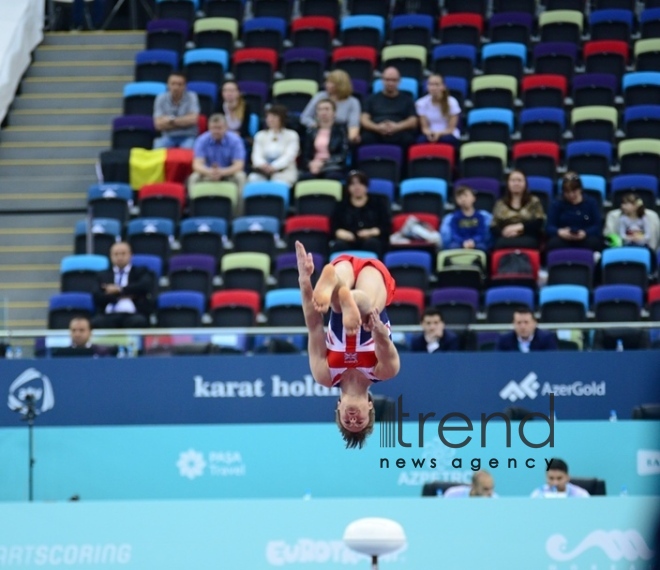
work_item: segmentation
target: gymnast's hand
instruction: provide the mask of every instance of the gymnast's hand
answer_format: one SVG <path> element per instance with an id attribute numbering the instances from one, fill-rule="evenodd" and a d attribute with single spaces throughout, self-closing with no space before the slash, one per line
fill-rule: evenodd
<path id="1" fill-rule="evenodd" d="M 314 272 L 314 264 L 312 254 L 306 252 L 304 245 L 300 241 L 296 241 L 295 245 L 296 251 L 297 263 L 299 274 L 299 278 L 311 279 L 311 277 Z"/>
<path id="2" fill-rule="evenodd" d="M 389 338 L 389 331 L 382 321 L 378 309 L 373 308 L 364 320 L 363 328 L 368 331 L 371 331 L 375 341 L 378 337 L 383 338 Z"/>

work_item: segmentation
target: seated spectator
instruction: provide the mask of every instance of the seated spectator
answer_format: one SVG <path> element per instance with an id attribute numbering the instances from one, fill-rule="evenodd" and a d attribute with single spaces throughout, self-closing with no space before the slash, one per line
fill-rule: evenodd
<path id="1" fill-rule="evenodd" d="M 93 293 L 97 314 L 93 321 L 94 328 L 142 328 L 148 326 L 150 314 L 152 310 L 152 293 L 154 289 L 153 276 L 147 268 L 131 265 L 132 252 L 129 244 L 125 242 L 118 242 L 112 245 L 110 252 L 110 257 L 112 268 L 98 273 L 97 288 Z"/>
<path id="2" fill-rule="evenodd" d="M 496 346 L 496 351 L 516 351 L 525 353 L 537 351 L 541 351 L 558 350 L 558 345 L 557 338 L 554 332 L 544 331 L 538 329 L 536 320 L 531 310 L 526 308 L 519 308 L 515 310 L 513 317 L 513 331 L 505 333 L 499 336 Z"/>
<path id="3" fill-rule="evenodd" d="M 429 353 L 453 351 L 457 351 L 460 349 L 458 336 L 452 331 L 445 329 L 445 325 L 441 313 L 437 308 L 429 307 L 424 312 L 421 323 L 423 333 L 412 338 L 409 349 L 413 352 L 425 352 Z"/>
<path id="4" fill-rule="evenodd" d="M 296 131 L 285 128 L 287 117 L 287 111 L 285 107 L 280 105 L 273 105 L 266 112 L 266 121 L 267 129 L 259 131 L 255 136 L 252 151 L 252 171 L 248 178 L 250 182 L 270 180 L 283 182 L 290 186 L 294 185 L 298 178 L 298 171 L 296 162 L 300 147 L 299 135 Z"/>
<path id="5" fill-rule="evenodd" d="M 557 458 L 552 458 L 546 470 L 546 483 L 532 492 L 531 498 L 555 498 L 559 497 L 580 498 L 590 497 L 590 494 L 584 489 L 569 482 L 570 481 L 568 467 L 565 461 Z"/>
<path id="6" fill-rule="evenodd" d="M 189 179 L 189 183 L 193 184 L 200 181 L 231 181 L 235 182 L 240 193 L 245 182 L 245 145 L 239 135 L 228 131 L 226 120 L 222 114 L 214 114 L 209 119 L 209 131 L 201 135 L 196 139 L 194 147 L 193 172 Z"/>
<path id="7" fill-rule="evenodd" d="M 522 248 L 539 249 L 544 222 L 546 217 L 540 200 L 528 191 L 526 175 L 518 170 L 512 170 L 507 177 L 506 189 L 503 198 L 497 201 L 494 207 L 491 229 L 495 241 L 494 249 L 510 248 Z"/>
<path id="8" fill-rule="evenodd" d="M 345 167 L 348 151 L 348 143 L 345 126 L 338 124 L 335 120 L 335 103 L 329 99 L 323 99 L 317 104 L 316 115 L 316 126 L 308 128 L 306 133 L 302 155 L 305 171 L 300 178 L 304 179 L 323 178 L 328 179 L 343 180 L 345 173 Z"/>
<path id="9" fill-rule="evenodd" d="M 325 90 L 317 92 L 308 103 L 300 116 L 300 123 L 308 128 L 317 126 L 316 115 L 317 103 L 328 98 L 335 103 L 336 109 L 335 121 L 347 127 L 349 141 L 353 144 L 360 143 L 360 122 L 361 106 L 359 100 L 352 95 L 352 84 L 349 76 L 344 70 L 333 70 L 327 76 L 325 82 Z"/>
<path id="10" fill-rule="evenodd" d="M 494 480 L 491 474 L 483 469 L 474 473 L 472 477 L 472 481 L 471 485 L 458 485 L 448 488 L 443 494 L 443 498 L 458 498 L 475 497 L 498 498 L 498 496 L 494 491 L 495 485 Z"/>
<path id="11" fill-rule="evenodd" d="M 89 318 L 82 316 L 71 318 L 69 325 L 70 338 L 71 342 L 69 349 L 84 350 L 91 353 L 90 356 L 111 356 L 114 351 L 109 347 L 100 346 L 92 343 L 91 339 L 92 335 L 92 324 Z"/>
<path id="12" fill-rule="evenodd" d="M 466 186 L 460 186 L 455 190 L 454 198 L 457 208 L 452 214 L 449 223 L 449 238 L 443 246 L 447 249 L 479 249 L 484 251 L 488 249 L 490 241 L 489 217 L 483 212 L 474 208 L 476 197 L 472 189 Z"/>
<path id="13" fill-rule="evenodd" d="M 228 131 L 236 134 L 245 140 L 250 140 L 249 126 L 251 110 L 242 95 L 236 82 L 232 81 L 225 81 L 222 87 L 221 93 L 222 99 L 219 110 L 225 117 L 227 125 Z"/>
<path id="14" fill-rule="evenodd" d="M 460 131 L 458 127 L 461 110 L 459 103 L 449 92 L 441 76 L 436 73 L 428 77 L 427 88 L 428 94 L 417 100 L 415 104 L 417 114 L 419 118 L 422 142 L 435 142 L 448 143 L 458 147 L 460 143 Z"/>
<path id="15" fill-rule="evenodd" d="M 568 172 L 563 176 L 562 191 L 562 198 L 553 202 L 548 215 L 546 232 L 548 236 L 547 250 L 562 248 L 584 248 L 598 251 L 602 249 L 601 229 L 602 224 L 600 208 L 596 200 L 588 196 L 584 195 L 581 180 L 578 174 L 574 172 Z"/>
<path id="16" fill-rule="evenodd" d="M 154 103 L 154 127 L 162 135 L 154 141 L 153 148 L 193 148 L 198 131 L 198 118 L 200 110 L 198 98 L 196 93 L 186 88 L 186 76 L 181 72 L 173 72 L 168 76 L 167 91 L 157 96 Z"/>
<path id="17" fill-rule="evenodd" d="M 372 251 L 381 257 L 386 251 L 391 229 L 391 215 L 387 204 L 380 196 L 369 196 L 368 191 L 369 180 L 363 172 L 351 171 L 348 176 L 346 184 L 347 195 L 335 208 L 331 221 L 331 232 L 335 239 L 331 246 L 331 251 L 360 250 Z"/>
<path id="18" fill-rule="evenodd" d="M 610 211 L 607 215 L 603 234 L 605 238 L 613 242 L 611 245 L 629 245 L 646 246 L 651 250 L 651 274 L 655 273 L 657 262 L 656 252 L 660 243 L 660 218 L 656 212 L 645 208 L 643 202 L 639 196 L 633 193 L 628 193 L 622 197 L 621 208 Z"/>
<path id="19" fill-rule="evenodd" d="M 381 92 L 371 95 L 366 102 L 361 117 L 361 141 L 363 145 L 376 144 L 388 144 L 399 145 L 405 148 L 414 143 L 417 137 L 418 120 L 413 99 L 409 93 L 399 91 L 400 75 L 399 71 L 393 67 L 387 67 L 382 74 L 383 88 Z"/>

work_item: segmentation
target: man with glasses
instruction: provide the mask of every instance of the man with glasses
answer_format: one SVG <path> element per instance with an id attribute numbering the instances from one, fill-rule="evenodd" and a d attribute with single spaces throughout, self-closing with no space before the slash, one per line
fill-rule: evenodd
<path id="1" fill-rule="evenodd" d="M 362 145 L 377 144 L 394 144 L 406 148 L 415 142 L 418 129 L 418 121 L 414 101 L 411 94 L 399 91 L 400 76 L 399 71 L 393 67 L 388 67 L 382 72 L 383 90 L 370 96 L 365 105 L 361 117 L 361 137 Z"/>

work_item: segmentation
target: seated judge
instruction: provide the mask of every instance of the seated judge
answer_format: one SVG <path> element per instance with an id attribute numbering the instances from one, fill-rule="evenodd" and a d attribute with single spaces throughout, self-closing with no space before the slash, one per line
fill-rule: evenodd
<path id="1" fill-rule="evenodd" d="M 424 312 L 421 323 L 423 333 L 412 338 L 410 348 L 411 352 L 424 352 L 431 353 L 451 351 L 459 351 L 459 338 L 454 332 L 445 329 L 445 325 L 440 311 L 433 307 L 429 307 Z"/>
<path id="2" fill-rule="evenodd" d="M 538 329 L 536 320 L 531 310 L 525 308 L 521 308 L 514 311 L 513 322 L 514 330 L 500 335 L 496 346 L 496 350 L 501 351 L 517 351 L 527 353 L 527 352 L 557 350 L 558 347 L 557 338 L 554 332 L 543 331 Z"/>
<path id="3" fill-rule="evenodd" d="M 94 298 L 97 314 L 93 322 L 94 328 L 142 328 L 149 325 L 149 318 L 152 307 L 152 294 L 154 286 L 152 273 L 144 267 L 133 266 L 131 262 L 132 254 L 130 246 L 127 242 L 116 242 L 112 247 L 110 251 L 111 268 L 98 273 L 98 281 L 97 288 L 94 292 Z"/>
<path id="4" fill-rule="evenodd" d="M 112 348 L 93 344 L 91 340 L 92 334 L 92 324 L 89 318 L 84 316 L 79 316 L 71 319 L 69 324 L 70 342 L 70 349 L 85 351 L 91 351 L 93 356 L 111 356 L 115 352 Z"/>

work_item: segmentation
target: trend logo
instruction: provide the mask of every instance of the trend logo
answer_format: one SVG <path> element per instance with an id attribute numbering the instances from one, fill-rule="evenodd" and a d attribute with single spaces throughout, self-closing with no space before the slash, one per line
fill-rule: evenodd
<path id="1" fill-rule="evenodd" d="M 530 372 L 519 382 L 512 380 L 499 392 L 499 396 L 503 399 L 513 402 L 524 399 L 526 397 L 534 400 L 537 396 L 540 385 L 537 381 L 538 377 L 534 372 Z"/>
<path id="2" fill-rule="evenodd" d="M 191 480 L 203 475 L 206 467 L 206 463 L 202 454 L 191 448 L 190 449 L 181 453 L 176 464 L 179 470 L 180 476 L 185 477 Z"/>
<path id="3" fill-rule="evenodd" d="M 554 560 L 562 562 L 573 560 L 591 548 L 600 548 L 611 561 L 627 560 L 625 561 L 648 560 L 654 557 L 654 552 L 649 548 L 644 539 L 637 530 L 631 529 L 626 531 L 618 530 L 595 530 L 588 535 L 572 550 L 567 550 L 568 539 L 563 535 L 557 534 L 550 536 L 546 542 L 546 552 Z"/>
<path id="4" fill-rule="evenodd" d="M 647 476 L 660 474 L 660 450 L 649 450 L 639 449 L 637 452 L 637 473 L 641 476 Z"/>
<path id="5" fill-rule="evenodd" d="M 44 375 L 35 368 L 29 368 L 22 373 L 13 381 L 9 387 L 7 406 L 12 410 L 23 414 L 27 412 L 27 407 L 25 404 L 26 397 L 31 396 L 36 406 L 36 410 L 39 414 L 45 412 L 53 408 L 55 403 L 54 394 L 51 382 L 48 377 Z"/>

